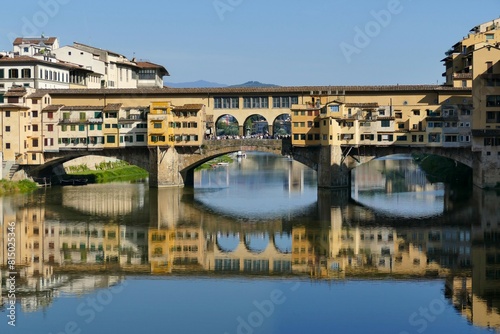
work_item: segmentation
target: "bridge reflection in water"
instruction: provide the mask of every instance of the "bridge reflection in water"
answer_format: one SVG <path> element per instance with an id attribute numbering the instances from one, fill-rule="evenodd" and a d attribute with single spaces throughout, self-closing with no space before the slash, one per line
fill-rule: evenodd
<path id="1" fill-rule="evenodd" d="M 76 188 L 64 187 L 26 196 L 3 198 L 1 210 L 3 224 L 0 241 L 0 258 L 4 276 L 7 259 L 7 222 L 16 221 L 16 262 L 18 266 L 18 291 L 23 312 L 35 311 L 48 307 L 62 294 L 84 294 L 119 283 L 127 277 L 139 275 L 166 277 L 173 275 L 196 277 L 210 274 L 218 277 L 285 278 L 304 278 L 321 281 L 355 279 L 443 279 L 446 283 L 445 295 L 460 313 L 476 325 L 500 329 L 499 269 L 500 247 L 498 243 L 499 227 L 490 223 L 497 220 L 496 209 L 500 199 L 496 194 L 476 190 L 473 199 L 475 211 L 470 204 L 453 205 L 453 193 L 443 188 L 421 186 L 422 193 L 429 192 L 434 194 L 444 214 L 437 215 L 434 208 L 415 226 L 415 219 L 389 217 L 386 210 L 392 203 L 365 201 L 379 188 L 389 188 L 396 194 L 419 186 L 420 174 L 411 172 L 414 178 L 410 185 L 402 183 L 388 173 L 376 175 L 372 172 L 363 173 L 361 168 L 358 175 L 364 182 L 354 182 L 352 198 L 362 205 L 352 203 L 345 192 L 318 191 L 313 205 L 306 205 L 290 215 L 272 215 L 265 219 L 244 222 L 219 208 L 210 207 L 210 202 L 199 201 L 199 192 L 191 189 L 149 189 L 146 185 L 117 184 Z M 286 183 L 289 194 L 304 191 L 301 174 L 292 170 Z M 389 162 L 380 162 L 380 170 L 394 171 Z M 9 288 L 2 279 L 2 290 Z M 3 297 L 3 309 L 7 300 Z"/>
<path id="2" fill-rule="evenodd" d="M 318 193 L 317 204 L 290 220 L 279 217 L 267 221 L 244 224 L 228 216 L 222 215 L 193 200 L 194 192 L 188 189 L 149 189 L 143 185 L 123 187 L 116 197 L 118 184 L 99 190 L 101 200 L 98 207 L 94 201 L 81 201 L 82 196 L 91 198 L 97 196 L 92 187 L 79 188 L 80 197 L 72 195 L 76 188 L 64 188 L 30 196 L 3 198 L 2 222 L 16 221 L 18 280 L 22 309 L 28 312 L 47 307 L 61 294 L 82 294 L 118 283 L 128 275 L 203 275 L 209 272 L 223 277 L 246 276 L 254 278 L 275 276 L 282 277 L 305 277 L 317 280 L 384 277 L 407 279 L 440 277 L 446 280 L 445 295 L 458 311 L 477 325 L 500 328 L 500 300 L 497 293 L 500 286 L 498 265 L 500 257 L 499 229 L 489 223 L 497 217 L 491 203 L 500 203 L 497 193 L 478 192 L 472 199 L 478 203 L 480 210 L 454 210 L 453 221 L 439 216 L 421 220 L 417 227 L 414 220 L 392 219 L 371 209 L 350 203 L 345 193 L 322 191 Z M 6 224 L 3 224 L 0 248 L 0 257 L 4 270 L 6 263 Z M 63 207 L 54 207 L 60 200 Z M 7 288 L 3 279 L 3 291 Z"/>

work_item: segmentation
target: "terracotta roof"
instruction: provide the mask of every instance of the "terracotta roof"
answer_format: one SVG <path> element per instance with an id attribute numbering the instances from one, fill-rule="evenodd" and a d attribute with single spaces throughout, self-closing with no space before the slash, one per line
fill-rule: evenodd
<path id="1" fill-rule="evenodd" d="M 111 111 L 117 111 L 121 109 L 122 103 L 118 103 L 114 104 L 107 104 L 103 109 L 104 112 Z"/>
<path id="2" fill-rule="evenodd" d="M 41 98 L 48 94 L 44 92 L 36 92 L 31 94 L 27 97 L 30 98 Z"/>
<path id="3" fill-rule="evenodd" d="M 170 75 L 166 69 L 166 68 L 160 65 L 145 61 L 136 61 L 137 66 L 142 69 L 157 69 L 164 73 L 163 75 L 169 76 Z"/>
<path id="4" fill-rule="evenodd" d="M 25 89 L 11 89 L 5 93 L 4 96 L 5 97 L 21 97 L 25 95 L 27 93 Z"/>
<path id="5" fill-rule="evenodd" d="M 102 106 L 65 106 L 60 110 L 67 111 L 75 111 L 92 110 L 103 110 L 104 107 Z"/>
<path id="6" fill-rule="evenodd" d="M 176 110 L 199 110 L 203 108 L 205 106 L 202 104 L 186 104 L 182 106 L 177 106 L 172 109 Z"/>
<path id="7" fill-rule="evenodd" d="M 57 38 L 55 37 L 46 37 L 48 38 L 42 37 L 18 37 L 14 40 L 13 45 L 30 44 L 34 44 L 38 45 L 42 42 L 47 45 L 53 45 L 55 42 Z"/>
<path id="8" fill-rule="evenodd" d="M 120 56 L 126 58 L 126 57 L 121 54 L 108 50 L 92 46 L 77 42 L 73 42 L 73 47 L 81 50 L 94 53 L 96 51 L 101 52 L 105 52 L 114 55 Z M 92 50 L 93 51 L 85 50 L 88 49 Z"/>
<path id="9" fill-rule="evenodd" d="M 280 95 L 287 94 L 300 94 L 307 95 L 313 90 L 315 97 L 320 90 L 324 94 L 331 92 L 332 95 L 341 94 L 344 92 L 348 93 L 357 92 L 397 92 L 420 91 L 439 92 L 454 91 L 458 92 L 471 93 L 471 87 L 455 87 L 440 85 L 393 85 L 391 86 L 295 86 L 261 87 L 231 87 L 209 88 L 180 88 L 162 87 L 164 88 L 113 89 L 109 88 L 105 89 L 45 89 L 49 94 L 58 95 L 72 95 L 76 94 L 99 95 L 121 95 L 126 96 L 131 95 L 135 96 L 146 95 L 164 95 L 187 94 L 219 95 L 230 94 L 263 93 Z"/>
<path id="10" fill-rule="evenodd" d="M 0 104 L 0 109 L 18 109 L 29 110 L 30 108 L 23 106 L 15 104 Z"/>
<path id="11" fill-rule="evenodd" d="M 57 111 L 62 107 L 65 105 L 50 105 L 46 106 L 46 107 L 42 109 L 42 112 L 51 111 Z"/>

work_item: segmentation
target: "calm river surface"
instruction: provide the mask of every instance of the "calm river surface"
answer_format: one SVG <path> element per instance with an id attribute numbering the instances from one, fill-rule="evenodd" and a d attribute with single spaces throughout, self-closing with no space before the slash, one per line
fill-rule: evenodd
<path id="1" fill-rule="evenodd" d="M 317 190 L 315 172 L 284 157 L 248 152 L 246 158 L 195 173 L 195 188 L 150 190 L 145 183 L 119 183 L 42 189 L 32 194 L 1 198 L 0 211 L 1 223 L 0 254 L 1 274 L 0 333 L 207 333 L 387 333 L 401 334 L 424 333 L 483 333 L 500 332 L 500 236 L 500 195 L 475 189 L 464 192 L 428 182 L 422 172 L 407 158 L 398 156 L 360 166 L 355 171 L 351 189 L 341 191 Z"/>

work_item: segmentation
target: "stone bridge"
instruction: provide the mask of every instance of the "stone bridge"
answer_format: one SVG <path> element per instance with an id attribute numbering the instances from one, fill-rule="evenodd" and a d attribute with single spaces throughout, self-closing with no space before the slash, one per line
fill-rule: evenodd
<path id="1" fill-rule="evenodd" d="M 361 164 L 365 163 L 377 158 L 395 154 L 405 154 L 420 153 L 445 157 L 461 163 L 472 168 L 474 175 L 481 172 L 479 155 L 467 147 L 447 148 L 440 147 L 410 146 L 367 146 L 328 146 L 306 147 L 293 147 L 291 155 L 293 159 L 304 164 L 318 172 L 318 186 L 328 188 L 346 187 L 350 186 L 350 171 Z"/>
<path id="2" fill-rule="evenodd" d="M 182 148 L 178 147 L 174 149 L 162 148 L 158 147 L 151 149 L 150 160 L 150 184 L 158 186 L 173 186 L 192 185 L 194 181 L 194 169 L 202 164 L 215 158 L 215 157 L 239 151 L 255 151 L 271 153 L 279 155 L 288 155 L 291 151 L 291 141 L 289 138 L 285 139 L 235 139 L 213 140 L 206 140 L 202 146 L 198 148 Z"/>
<path id="3" fill-rule="evenodd" d="M 290 155 L 295 160 L 302 163 L 318 172 L 318 186 L 326 188 L 350 187 L 350 170 L 361 164 L 379 157 L 395 154 L 423 153 L 446 157 L 473 168 L 474 174 L 482 172 L 479 157 L 476 153 L 467 148 L 455 148 L 404 146 L 336 146 L 292 147 L 290 138 L 280 139 L 265 139 L 246 138 L 242 139 L 204 140 L 202 147 L 135 147 L 115 149 L 87 150 L 77 150 L 53 152 L 45 152 L 44 156 L 46 163 L 41 166 L 24 167 L 29 174 L 35 176 L 42 171 L 75 158 L 90 155 L 94 155 L 114 157 L 145 169 L 149 171 L 150 177 L 149 182 L 151 187 L 194 185 L 194 169 L 204 163 L 222 155 L 240 151 L 255 151 L 273 153 L 279 155 Z"/>

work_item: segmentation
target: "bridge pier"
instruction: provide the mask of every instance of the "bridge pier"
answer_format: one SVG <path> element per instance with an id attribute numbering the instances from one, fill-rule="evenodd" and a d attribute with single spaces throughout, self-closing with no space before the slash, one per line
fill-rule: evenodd
<path id="1" fill-rule="evenodd" d="M 154 147 L 150 148 L 149 157 L 150 166 L 149 181 L 150 187 L 184 187 L 184 179 L 179 169 L 180 163 L 180 158 L 175 148 L 169 147 Z"/>
<path id="2" fill-rule="evenodd" d="M 500 186 L 500 161 L 498 161 L 498 156 L 497 152 L 493 152 L 494 154 L 487 155 L 486 152 L 480 152 L 482 153 L 480 158 L 474 159 L 472 167 L 473 171 L 473 184 L 481 188 L 494 188 Z"/>
<path id="3" fill-rule="evenodd" d="M 351 183 L 350 170 L 345 164 L 341 145 L 331 145 L 329 146 L 321 146 L 319 153 L 319 158 L 317 176 L 318 187 L 323 188 L 339 188 L 350 187 Z"/>

